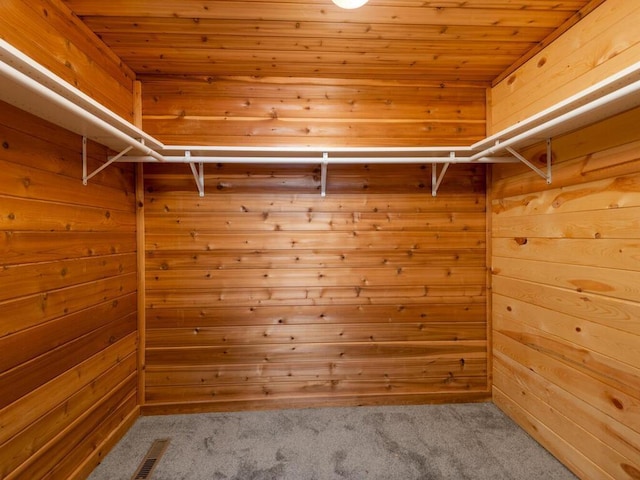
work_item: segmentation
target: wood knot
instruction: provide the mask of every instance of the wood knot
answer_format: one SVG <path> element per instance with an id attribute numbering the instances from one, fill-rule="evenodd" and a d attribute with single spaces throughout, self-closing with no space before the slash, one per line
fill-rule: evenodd
<path id="1" fill-rule="evenodd" d="M 640 479 L 640 470 L 639 470 L 633 466 L 625 463 L 623 463 L 622 465 L 621 463 L 621 468 L 628 474 L 630 478 L 635 479 Z"/>

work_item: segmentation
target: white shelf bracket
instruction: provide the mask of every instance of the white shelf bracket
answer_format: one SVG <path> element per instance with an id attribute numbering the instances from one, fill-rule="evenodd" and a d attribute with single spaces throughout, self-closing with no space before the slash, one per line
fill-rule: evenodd
<path id="1" fill-rule="evenodd" d="M 321 164 L 321 196 L 324 197 L 326 196 L 327 172 L 328 168 L 328 156 L 329 156 L 328 152 L 323 152 L 323 160 Z"/>
<path id="2" fill-rule="evenodd" d="M 204 162 L 198 162 L 198 167 L 196 168 L 195 162 L 189 162 L 189 165 L 198 189 L 199 195 L 200 197 L 204 197 L 205 193 L 204 186 Z M 187 159 L 191 158 L 191 152 L 186 150 L 185 154 L 185 158 Z"/>
<path id="3" fill-rule="evenodd" d="M 443 167 L 439 175 L 437 173 L 437 164 L 435 163 L 432 164 L 432 195 L 433 197 L 437 196 L 437 192 L 451 163 L 452 162 L 447 162 L 443 164 Z M 455 153 L 450 151 L 450 157 L 453 161 L 455 158 Z"/>
<path id="4" fill-rule="evenodd" d="M 519 153 L 515 151 L 512 147 L 508 146 L 504 148 L 512 155 L 527 166 L 541 177 L 546 180 L 547 184 L 551 184 L 551 160 L 549 152 L 550 150 L 550 142 L 548 139 L 547 144 L 547 172 L 544 171 L 532 164 L 532 163 Z"/>
<path id="5" fill-rule="evenodd" d="M 88 182 L 87 179 L 87 168 L 88 170 L 87 163 L 87 137 L 83 135 L 82 140 L 82 153 L 83 171 L 82 175 L 83 180 L 82 183 L 86 186 Z"/>
<path id="6" fill-rule="evenodd" d="M 89 180 L 125 155 L 134 148 L 133 146 L 129 146 L 116 155 L 112 157 L 106 162 L 98 168 L 91 173 L 87 174 L 88 169 L 87 162 L 87 138 L 83 136 L 83 144 L 82 142 L 83 149 L 82 153 L 83 167 L 83 177 L 82 181 L 83 185 L 87 185 Z"/>
<path id="7" fill-rule="evenodd" d="M 547 166 L 547 177 L 546 179 L 548 184 L 551 184 L 552 180 L 552 153 L 551 138 L 547 138 L 547 152 L 546 156 Z"/>

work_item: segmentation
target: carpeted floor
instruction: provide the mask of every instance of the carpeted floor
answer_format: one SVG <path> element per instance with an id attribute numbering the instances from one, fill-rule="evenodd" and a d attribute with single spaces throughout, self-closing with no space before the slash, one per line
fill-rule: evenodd
<path id="1" fill-rule="evenodd" d="M 127 480 L 131 478 L 153 441 L 160 438 L 171 438 L 167 451 L 157 464 L 151 480 L 263 480 L 278 479 L 295 480 L 416 479 L 567 480 L 577 478 L 491 403 L 473 404 L 312 409 L 142 417 L 90 476 L 90 480 Z"/>

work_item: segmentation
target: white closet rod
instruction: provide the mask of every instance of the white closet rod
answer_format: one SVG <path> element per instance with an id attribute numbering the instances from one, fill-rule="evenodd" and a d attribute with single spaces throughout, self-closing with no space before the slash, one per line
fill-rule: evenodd
<path id="1" fill-rule="evenodd" d="M 472 163 L 471 157 L 453 157 L 449 156 L 443 157 L 335 157 L 329 156 L 307 157 L 302 156 L 290 157 L 265 157 L 239 156 L 235 157 L 217 156 L 198 156 L 193 154 L 189 156 L 163 156 L 166 163 L 191 163 L 195 162 L 227 164 L 289 164 L 311 164 L 324 163 L 332 165 L 377 164 L 415 164 L 436 163 L 440 164 L 451 163 Z M 507 157 L 485 157 L 472 162 L 475 163 L 517 163 L 517 160 Z M 122 162 L 147 162 L 151 159 L 140 156 L 128 156 L 118 160 Z"/>

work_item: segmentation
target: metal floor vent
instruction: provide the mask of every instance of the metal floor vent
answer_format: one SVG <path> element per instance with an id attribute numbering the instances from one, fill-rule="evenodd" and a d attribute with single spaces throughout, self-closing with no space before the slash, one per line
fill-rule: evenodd
<path id="1" fill-rule="evenodd" d="M 169 439 L 156 439 L 152 444 L 133 477 L 132 480 L 147 480 L 151 479 L 151 475 L 158 462 L 168 447 Z"/>

